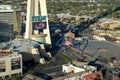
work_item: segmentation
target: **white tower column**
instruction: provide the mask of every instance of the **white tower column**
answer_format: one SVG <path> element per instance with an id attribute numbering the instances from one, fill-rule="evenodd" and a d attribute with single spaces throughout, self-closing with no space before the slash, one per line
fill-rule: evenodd
<path id="1" fill-rule="evenodd" d="M 34 16 L 39 16 L 40 15 L 39 10 L 39 2 L 38 4 L 39 0 L 35 0 L 35 6 L 34 10 L 35 8 L 35 12 Z"/>
<path id="2" fill-rule="evenodd" d="M 46 23 L 47 27 L 46 28 L 48 29 L 44 29 L 44 34 L 47 34 L 46 39 L 46 43 L 51 44 L 50 31 L 49 30 L 48 17 L 47 13 L 46 0 L 40 0 L 40 6 L 41 10 L 40 8 L 41 12 L 41 16 L 47 16 L 46 19 Z"/>
<path id="3" fill-rule="evenodd" d="M 46 0 L 28 0 L 27 5 L 27 15 L 26 19 L 27 17 L 26 24 L 25 38 L 25 39 L 29 39 L 31 34 L 32 35 L 33 35 L 33 31 L 32 26 L 33 28 L 32 23 L 32 17 L 35 16 L 41 16 L 39 17 L 44 16 L 46 16 L 46 20 L 40 20 L 46 22 L 46 29 L 43 29 L 43 33 L 48 35 L 45 37 L 45 43 L 50 44 L 51 44 L 50 32 L 49 27 L 48 20 L 47 9 L 46 4 Z M 40 7 L 39 5 L 40 2 Z"/>
<path id="4" fill-rule="evenodd" d="M 25 38 L 26 39 L 30 38 L 30 35 L 32 35 L 32 18 L 34 11 L 33 12 L 34 6 L 34 0 L 28 0 L 27 3 L 27 14 L 26 19 L 27 17 L 26 21 L 26 25 Z"/>

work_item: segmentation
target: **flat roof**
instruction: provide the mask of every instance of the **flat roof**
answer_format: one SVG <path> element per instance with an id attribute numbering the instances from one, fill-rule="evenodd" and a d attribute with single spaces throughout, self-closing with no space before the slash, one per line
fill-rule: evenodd
<path id="1" fill-rule="evenodd" d="M 13 10 L 0 10 L 0 12 L 13 12 Z"/>
<path id="2" fill-rule="evenodd" d="M 45 80 L 45 79 L 35 76 L 31 74 L 29 74 L 25 76 L 22 80 L 35 80 L 33 79 L 38 80 Z"/>
<path id="3" fill-rule="evenodd" d="M 14 51 L 19 51 L 20 53 L 23 52 L 28 52 L 32 49 L 31 48 L 35 47 L 35 48 L 39 47 L 39 43 L 38 45 L 35 41 L 28 39 L 17 39 L 7 42 L 5 42 L 0 44 L 0 46 L 1 44 L 0 49 L 5 49 L 3 48 L 8 49 L 12 49 Z"/>
<path id="4" fill-rule="evenodd" d="M 22 11 L 20 10 L 0 10 L 0 13 L 8 13 L 16 11 Z"/>
<path id="5" fill-rule="evenodd" d="M 66 74 L 65 76 L 61 76 L 53 79 L 51 80 L 62 80 L 70 78 L 81 75 L 86 72 L 88 71 L 82 71 L 84 72 L 72 73 Z"/>
<path id="6" fill-rule="evenodd" d="M 0 57 L 6 56 L 11 54 L 13 53 L 9 50 L 0 50 Z"/>
<path id="7" fill-rule="evenodd" d="M 0 60 L 10 59 L 15 58 L 19 58 L 23 55 L 19 54 L 18 54 L 12 53 L 14 54 L 5 55 L 0 57 Z"/>

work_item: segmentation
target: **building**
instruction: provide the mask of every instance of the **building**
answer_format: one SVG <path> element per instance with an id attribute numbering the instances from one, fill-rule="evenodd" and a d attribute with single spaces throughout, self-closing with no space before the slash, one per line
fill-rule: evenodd
<path id="1" fill-rule="evenodd" d="M 103 37 L 95 35 L 93 35 L 93 38 L 96 40 L 101 41 L 105 41 L 107 40 Z"/>
<path id="2" fill-rule="evenodd" d="M 65 73 L 63 76 L 61 76 L 51 79 L 54 80 L 84 80 L 85 79 L 84 76 L 85 76 L 92 73 L 96 71 L 96 68 L 95 67 L 86 65 L 86 63 L 82 63 L 81 61 L 80 65 L 81 63 L 80 67 L 79 65 L 75 65 L 79 63 L 70 64 L 71 63 L 63 65 L 62 68 L 62 72 Z"/>
<path id="3" fill-rule="evenodd" d="M 106 71 L 106 75 L 105 73 L 104 78 L 106 80 L 120 80 L 119 74 L 120 70 L 119 68 L 109 68 L 103 71 Z"/>
<path id="4" fill-rule="evenodd" d="M 9 77 L 15 75 L 22 75 L 22 55 L 18 53 L 14 52 L 12 52 L 9 50 L 0 50 L 0 78 L 3 79 L 7 77 Z"/>
<path id="5" fill-rule="evenodd" d="M 64 76 L 62 76 L 52 79 L 53 80 L 82 80 L 81 77 L 81 75 L 85 72 L 80 72 L 76 73 L 71 73 Z"/>
<path id="6" fill-rule="evenodd" d="M 41 73 L 41 71 L 40 67 L 36 67 L 36 71 L 38 72 L 34 72 L 36 73 L 26 75 L 22 80 L 32 79 L 33 80 L 85 80 L 84 77 L 84 76 L 95 72 L 96 68 L 95 67 L 86 65 L 86 63 L 82 63 L 81 61 L 82 66 L 80 67 L 75 65 L 76 64 L 69 64 L 71 63 L 65 64 L 62 66 L 58 66 L 51 68 L 45 69 L 45 71 L 42 71 Z M 46 72 L 43 74 L 41 74 L 42 72 Z M 83 66 L 87 66 L 85 67 L 81 67 Z"/>
<path id="7" fill-rule="evenodd" d="M 0 25 L 1 30 L 0 31 L 0 35 L 8 36 L 13 38 L 14 36 L 14 35 L 13 31 L 17 33 L 15 34 L 20 34 L 21 26 L 21 10 L 15 9 L 14 10 L 12 5 L 0 5 L 0 23 L 1 27 Z"/>
<path id="8" fill-rule="evenodd" d="M 120 25 L 120 21 L 119 20 L 115 20 L 109 19 L 108 20 L 104 20 L 100 23 L 99 24 L 100 27 L 112 30 L 119 30 Z"/>
<path id="9" fill-rule="evenodd" d="M 99 0 L 59 0 L 62 2 L 74 2 L 87 3 L 94 3 L 98 1 Z M 51 0 L 56 2 L 58 1 L 56 0 Z"/>
<path id="10" fill-rule="evenodd" d="M 114 31 L 106 30 L 108 31 L 102 30 L 96 30 L 92 33 L 94 33 L 94 35 L 106 37 L 104 36 L 109 36 L 107 37 L 113 38 L 119 41 L 120 41 L 120 32 L 118 31 Z M 106 40 L 107 40 L 107 39 L 106 38 Z"/>
<path id="11" fill-rule="evenodd" d="M 87 80 L 102 80 L 103 78 L 103 76 L 102 71 L 97 71 L 99 72 L 92 73 L 84 76 L 84 79 Z"/>
<path id="12" fill-rule="evenodd" d="M 62 72 L 68 73 L 73 72 L 74 73 L 81 72 L 85 71 L 85 69 L 74 66 L 71 64 L 66 64 L 62 66 Z"/>
<path id="13" fill-rule="evenodd" d="M 112 63 L 115 68 L 119 68 L 118 67 L 120 68 L 120 60 L 114 60 L 113 63 Z"/>
<path id="14" fill-rule="evenodd" d="M 39 62 L 40 56 L 38 48 L 32 48 L 31 51 L 32 55 L 33 53 L 33 58 L 35 62 Z"/>
<path id="15" fill-rule="evenodd" d="M 22 80 L 47 80 L 42 78 L 41 78 L 31 74 L 29 74 L 25 76 Z"/>
<path id="16" fill-rule="evenodd" d="M 23 63 L 24 62 L 29 61 L 34 59 L 35 62 L 45 63 L 44 59 L 42 58 L 49 58 L 50 59 L 52 57 L 50 53 L 51 52 L 46 52 L 44 44 L 39 44 L 36 42 L 30 39 L 15 39 L 7 42 L 1 43 L 0 44 L 0 49 L 9 50 L 13 51 L 17 51 L 21 54 L 22 54 Z"/>

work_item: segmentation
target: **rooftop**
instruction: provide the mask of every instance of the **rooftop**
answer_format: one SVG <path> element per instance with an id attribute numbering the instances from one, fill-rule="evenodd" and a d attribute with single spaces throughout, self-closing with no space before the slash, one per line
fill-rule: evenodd
<path id="1" fill-rule="evenodd" d="M 13 53 L 9 50 L 0 50 L 0 57 L 5 56 L 12 54 Z"/>
<path id="2" fill-rule="evenodd" d="M 29 39 L 16 39 L 8 42 L 0 43 L 1 47 L 0 45 L 0 49 L 4 50 L 8 49 L 15 52 L 15 51 L 20 52 L 29 52 L 27 51 L 31 50 L 31 48 L 39 46 L 38 45 L 36 42 Z"/>
<path id="3" fill-rule="evenodd" d="M 82 75 L 84 72 L 85 71 L 81 72 L 75 73 L 70 73 L 64 76 L 52 79 L 53 80 L 64 80 L 78 75 Z"/>
<path id="4" fill-rule="evenodd" d="M 29 74 L 25 76 L 22 80 L 46 80 L 44 79 L 39 77 Z"/>
<path id="5" fill-rule="evenodd" d="M 19 11 L 19 9 L 15 9 L 16 6 L 8 5 L 0 5 L 0 12 L 13 12 L 15 10 Z"/>
<path id="6" fill-rule="evenodd" d="M 101 78 L 99 79 L 103 78 L 103 76 L 102 71 L 97 71 L 99 72 L 90 73 L 92 74 L 85 75 L 85 80 L 93 79 L 91 80 L 93 80 L 97 78 Z"/>
<path id="7" fill-rule="evenodd" d="M 0 59 L 11 57 L 17 56 L 20 55 L 22 55 L 16 52 L 12 52 L 9 50 L 0 50 Z"/>

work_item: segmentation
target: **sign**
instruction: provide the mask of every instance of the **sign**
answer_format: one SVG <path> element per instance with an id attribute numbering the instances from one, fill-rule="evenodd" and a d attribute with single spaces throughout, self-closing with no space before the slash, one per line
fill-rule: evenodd
<path id="1" fill-rule="evenodd" d="M 0 60 L 0 72 L 5 72 L 5 61 L 4 60 Z"/>
<path id="2" fill-rule="evenodd" d="M 46 22 L 33 22 L 33 29 L 38 29 L 36 30 L 41 29 L 46 29 Z"/>
<path id="3" fill-rule="evenodd" d="M 20 62 L 21 64 L 21 59 L 19 58 L 13 58 L 15 59 L 11 59 L 11 68 L 12 70 L 19 69 L 20 69 L 21 65 Z"/>
<path id="4" fill-rule="evenodd" d="M 65 43 L 63 44 L 67 45 L 71 45 L 73 43 L 70 41 L 65 41 Z"/>
<path id="5" fill-rule="evenodd" d="M 48 16 L 32 16 L 32 21 L 39 21 L 46 20 L 46 17 Z"/>

